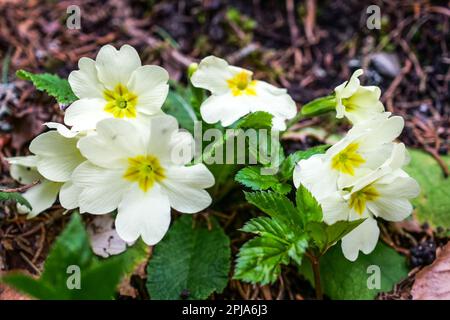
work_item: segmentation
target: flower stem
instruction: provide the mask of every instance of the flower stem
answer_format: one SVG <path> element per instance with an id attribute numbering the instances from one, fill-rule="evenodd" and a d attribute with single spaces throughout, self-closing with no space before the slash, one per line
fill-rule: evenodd
<path id="1" fill-rule="evenodd" d="M 323 293 L 321 284 L 320 269 L 320 256 L 322 255 L 317 256 L 307 251 L 306 253 L 305 251 L 305 256 L 309 259 L 311 263 L 314 276 L 314 285 L 316 293 L 316 299 L 319 300 L 323 300 Z"/>
<path id="2" fill-rule="evenodd" d="M 311 260 L 314 276 L 315 288 L 316 294 L 316 298 L 319 300 L 323 300 L 323 295 L 321 283 L 320 270 L 320 265 L 319 258 L 313 257 L 312 262 Z"/>

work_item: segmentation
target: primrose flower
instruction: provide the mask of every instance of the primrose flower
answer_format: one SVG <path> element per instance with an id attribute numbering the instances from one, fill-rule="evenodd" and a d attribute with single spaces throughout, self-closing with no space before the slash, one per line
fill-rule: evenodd
<path id="1" fill-rule="evenodd" d="M 347 81 L 335 88 L 336 108 L 337 113 L 336 117 L 341 118 L 346 117 L 353 123 L 366 120 L 370 118 L 375 114 L 384 112 L 384 105 L 379 101 L 381 93 L 380 87 L 372 86 L 361 86 L 358 77 L 363 74 L 363 69 L 359 69 L 354 72 L 349 81 Z"/>
<path id="2" fill-rule="evenodd" d="M 411 214 L 413 209 L 409 200 L 417 196 L 420 191 L 418 183 L 400 168 L 408 161 L 405 146 L 400 143 L 394 145 L 391 155 L 387 160 L 376 169 L 365 175 L 355 179 L 353 183 L 343 188 L 339 188 L 337 183 L 334 183 L 334 190 L 328 189 L 316 197 L 322 207 L 324 223 L 331 224 L 341 220 L 354 220 L 366 218 L 364 222 L 342 239 L 342 249 L 345 257 L 352 261 L 357 259 L 359 250 L 368 255 L 373 250 L 378 242 L 379 230 L 375 218 L 382 218 L 389 221 L 401 221 Z M 300 176 L 295 176 L 294 181 L 297 187 L 302 182 Z M 321 170 L 317 167 L 313 168 L 309 165 L 306 170 Z M 316 184 L 323 184 L 317 180 Z M 316 195 L 320 192 L 316 190 Z"/>
<path id="3" fill-rule="evenodd" d="M 19 212 L 24 213 L 28 213 L 28 218 L 33 218 L 53 205 L 59 195 L 59 200 L 62 206 L 67 209 L 73 209 L 78 207 L 78 194 L 80 190 L 70 182 L 70 176 L 74 168 L 84 160 L 76 150 L 76 142 L 69 141 L 69 139 L 62 137 L 55 131 L 51 131 L 37 137 L 32 143 L 34 151 L 41 155 L 36 155 L 21 157 L 13 157 L 7 159 L 11 166 L 10 171 L 12 178 L 24 185 L 31 184 L 37 182 L 39 183 L 23 192 L 23 196 L 30 204 L 33 210 L 29 210 L 26 206 L 18 205 Z M 43 147 L 45 152 L 41 152 Z M 52 147 L 47 150 L 46 147 Z M 38 168 L 42 169 L 41 173 Z"/>
<path id="4" fill-rule="evenodd" d="M 147 126 L 142 126 L 120 119 L 107 119 L 100 121 L 97 125 L 95 134 L 81 138 L 78 145 L 82 153 L 88 160 L 80 165 L 74 172 L 72 177 L 75 185 L 82 189 L 79 198 L 80 211 L 95 214 L 105 214 L 117 209 L 116 229 L 120 237 L 127 242 L 135 241 L 140 235 L 148 245 L 154 245 L 162 239 L 170 224 L 170 207 L 182 213 L 197 213 L 211 204 L 211 196 L 203 189 L 211 187 L 214 183 L 214 178 L 210 171 L 202 164 L 186 166 L 192 159 L 192 154 L 180 156 L 179 147 L 193 143 L 193 137 L 189 134 L 179 131 L 176 119 L 170 116 L 163 115 L 149 118 Z"/>
<path id="5" fill-rule="evenodd" d="M 343 193 L 342 199 L 337 201 L 331 197 L 322 199 L 322 203 L 324 208 L 324 215 L 327 215 L 331 211 L 335 218 L 341 217 L 350 220 L 354 220 L 362 218 L 367 218 L 363 223 L 343 238 L 341 246 L 345 257 L 351 261 L 356 261 L 359 251 L 368 254 L 373 251 L 377 243 L 379 234 L 379 229 L 376 222 L 375 217 L 390 221 L 402 221 L 412 213 L 413 207 L 409 200 L 418 196 L 420 192 L 420 188 L 417 182 L 402 170 L 398 169 L 387 173 L 378 172 L 376 171 L 369 175 L 358 180 L 348 191 Z"/>
<path id="6" fill-rule="evenodd" d="M 212 56 L 203 59 L 200 63 L 197 70 L 192 74 L 191 81 L 194 86 L 205 89 L 211 92 L 211 96 L 206 99 L 201 106 L 200 110 L 203 120 L 208 123 L 215 123 L 220 121 L 223 126 L 227 127 L 244 116 L 250 113 L 260 111 L 264 111 L 273 115 L 273 128 L 276 130 L 286 130 L 285 120 L 293 118 L 296 113 L 296 107 L 295 103 L 287 93 L 286 89 L 280 89 L 266 82 L 252 79 L 252 71 L 229 65 L 225 60 Z"/>
<path id="7" fill-rule="evenodd" d="M 363 176 L 376 169 L 390 157 L 395 144 L 392 141 L 400 135 L 404 125 L 404 121 L 402 117 L 396 116 L 390 117 L 390 113 L 381 113 L 368 120 L 361 122 L 353 127 L 344 138 L 328 149 L 325 154 L 321 154 L 315 155 L 308 159 L 299 162 L 294 171 L 294 181 L 299 181 L 312 192 L 315 197 L 319 197 L 327 191 L 334 190 L 336 187 L 343 188 L 351 184 L 357 178 Z"/>
<path id="8" fill-rule="evenodd" d="M 166 70 L 161 67 L 153 65 L 142 65 L 138 54 L 133 47 L 126 45 L 117 50 L 112 45 L 106 45 L 101 48 L 95 60 L 83 57 L 78 61 L 79 70 L 71 72 L 68 79 L 70 85 L 74 93 L 79 99 L 70 105 L 66 111 L 64 120 L 65 124 L 72 126 L 73 131 L 93 130 L 97 122 L 106 118 L 120 118 L 130 120 L 159 113 L 168 93 L 168 83 L 169 76 Z"/>

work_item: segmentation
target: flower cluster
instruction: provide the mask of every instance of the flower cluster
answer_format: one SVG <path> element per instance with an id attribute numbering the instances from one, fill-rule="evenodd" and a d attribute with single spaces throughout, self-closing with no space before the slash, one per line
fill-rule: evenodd
<path id="1" fill-rule="evenodd" d="M 413 209 L 409 199 L 416 197 L 420 190 L 417 182 L 401 169 L 409 160 L 405 145 L 393 141 L 400 135 L 404 125 L 403 119 L 384 111 L 384 107 L 379 100 L 380 90 L 376 87 L 361 86 L 357 77 L 362 74 L 362 70 L 357 70 L 350 80 L 335 88 L 337 118 L 346 116 L 354 125 L 344 138 L 328 149 L 325 154 L 319 154 L 298 163 L 294 172 L 294 183 L 298 188 L 301 183 L 307 188 L 322 206 L 324 223 L 330 224 L 343 220 L 351 220 L 365 219 L 363 223 L 342 239 L 342 249 L 346 258 L 352 261 L 357 259 L 359 251 L 368 254 L 375 249 L 380 232 L 375 218 L 380 218 L 390 221 L 400 221 L 410 215 Z"/>
<path id="2" fill-rule="evenodd" d="M 214 177 L 204 164 L 189 165 L 193 157 L 189 151 L 180 155 L 180 150 L 192 150 L 193 139 L 191 135 L 178 129 L 178 120 L 160 111 L 168 93 L 168 72 L 159 66 L 143 65 L 134 47 L 125 44 L 118 50 L 107 44 L 99 52 L 95 60 L 81 57 L 78 70 L 69 75 L 69 83 L 78 100 L 71 104 L 65 113 L 64 124 L 54 123 L 46 124 L 51 130 L 36 137 L 30 145 L 31 156 L 10 158 L 12 177 L 24 184 L 40 181 L 25 192 L 24 196 L 32 206 L 29 217 L 33 217 L 52 206 L 58 196 L 62 206 L 67 209 L 79 208 L 81 213 L 106 214 L 117 210 L 116 223 L 117 232 L 125 241 L 132 242 L 140 236 L 150 246 L 161 240 L 170 225 L 170 208 L 183 213 L 197 213 L 210 205 L 211 197 L 205 189 L 214 185 Z M 18 209 L 24 213 L 27 209 L 22 206 Z"/>

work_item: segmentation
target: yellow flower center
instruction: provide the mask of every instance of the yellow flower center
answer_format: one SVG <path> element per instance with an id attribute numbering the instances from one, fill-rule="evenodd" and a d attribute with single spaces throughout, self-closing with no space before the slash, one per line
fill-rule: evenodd
<path id="1" fill-rule="evenodd" d="M 331 165 L 332 168 L 346 174 L 354 175 L 354 169 L 358 167 L 366 161 L 363 158 L 358 152 L 359 144 L 357 143 L 351 143 L 344 149 L 337 154 L 332 158 Z"/>
<path id="2" fill-rule="evenodd" d="M 137 182 L 142 191 L 146 192 L 152 187 L 155 181 L 158 182 L 162 181 L 165 177 L 165 170 L 160 164 L 159 160 L 155 157 L 151 155 L 140 155 L 133 158 L 128 158 L 128 167 L 123 177 L 127 180 L 133 182 Z"/>
<path id="3" fill-rule="evenodd" d="M 342 99 L 342 104 L 345 108 L 345 111 L 348 112 L 353 112 L 355 111 L 360 107 L 352 101 L 352 97 L 348 97 L 350 98 L 346 98 Z"/>
<path id="4" fill-rule="evenodd" d="M 115 118 L 136 118 L 136 106 L 138 98 L 137 95 L 129 91 L 127 87 L 119 83 L 113 90 L 105 90 L 103 94 L 107 102 L 104 108 L 106 112 L 112 113 Z"/>
<path id="5" fill-rule="evenodd" d="M 247 71 L 243 70 L 237 74 L 232 78 L 227 80 L 228 87 L 231 89 L 233 96 L 239 96 L 243 94 L 256 96 L 256 89 L 255 91 L 256 80 L 252 80 L 251 75 L 252 74 Z"/>
<path id="6" fill-rule="evenodd" d="M 371 185 L 370 185 L 356 192 L 351 195 L 349 203 L 349 207 L 354 209 L 359 215 L 362 215 L 365 210 L 367 201 L 373 201 L 381 195 L 379 193 L 376 189 L 376 188 Z"/>

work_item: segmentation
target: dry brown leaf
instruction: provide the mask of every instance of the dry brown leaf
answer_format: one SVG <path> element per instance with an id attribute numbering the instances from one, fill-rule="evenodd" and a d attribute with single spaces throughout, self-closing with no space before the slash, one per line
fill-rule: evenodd
<path id="1" fill-rule="evenodd" d="M 417 273 L 415 281 L 413 285 L 411 293 L 414 300 L 450 300 L 450 242 L 442 248 L 435 261 L 430 265 L 425 267 Z"/>
<path id="2" fill-rule="evenodd" d="M 114 228 L 114 218 L 110 215 L 96 215 L 93 219 L 88 225 L 87 229 L 90 239 L 92 248 L 95 254 L 106 258 L 112 255 L 116 255 L 121 253 L 125 251 L 127 247 L 127 243 L 121 239 Z"/>

